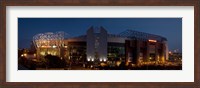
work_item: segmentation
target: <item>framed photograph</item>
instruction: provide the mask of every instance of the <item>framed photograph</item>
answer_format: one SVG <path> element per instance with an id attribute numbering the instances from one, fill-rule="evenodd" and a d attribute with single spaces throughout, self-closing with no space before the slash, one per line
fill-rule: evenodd
<path id="1" fill-rule="evenodd" d="M 199 8 L 200 0 L 174 0 L 176 1 L 166 0 L 141 1 L 135 0 L 104 0 L 100 1 L 96 0 L 85 0 L 59 1 L 51 0 L 47 1 L 29 0 L 23 0 L 19 1 L 15 0 L 4 0 L 0 2 L 1 23 L 0 36 L 1 40 L 0 45 L 0 87 L 5 88 L 9 87 L 13 88 L 18 87 L 29 87 L 33 88 L 38 87 L 78 87 L 105 87 L 110 88 L 117 87 L 139 87 L 143 88 L 150 87 L 181 87 L 196 88 L 200 87 L 199 55 Z"/>

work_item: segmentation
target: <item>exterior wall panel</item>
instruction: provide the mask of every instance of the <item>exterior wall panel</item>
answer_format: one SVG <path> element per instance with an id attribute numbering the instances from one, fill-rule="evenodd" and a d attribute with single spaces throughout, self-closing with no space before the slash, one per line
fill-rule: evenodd
<path id="1" fill-rule="evenodd" d="M 91 29 L 88 29 L 87 34 L 87 51 L 86 49 L 87 56 L 87 60 L 90 60 L 94 58 L 95 56 L 95 50 L 94 52 L 95 48 L 95 37 L 93 28 L 89 28 Z"/>
<path id="2" fill-rule="evenodd" d="M 101 28 L 100 32 L 100 36 L 98 37 L 100 37 L 99 46 L 98 53 L 99 51 L 100 59 L 102 59 L 107 61 L 107 31 L 105 29 Z"/>

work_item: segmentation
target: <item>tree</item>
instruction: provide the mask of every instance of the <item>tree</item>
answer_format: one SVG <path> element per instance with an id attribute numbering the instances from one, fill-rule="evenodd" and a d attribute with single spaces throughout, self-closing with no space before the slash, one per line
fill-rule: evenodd
<path id="1" fill-rule="evenodd" d="M 64 68 L 66 66 L 66 62 L 65 59 L 61 59 L 57 56 L 47 55 L 46 57 L 45 55 L 46 63 L 47 67 L 52 68 Z"/>

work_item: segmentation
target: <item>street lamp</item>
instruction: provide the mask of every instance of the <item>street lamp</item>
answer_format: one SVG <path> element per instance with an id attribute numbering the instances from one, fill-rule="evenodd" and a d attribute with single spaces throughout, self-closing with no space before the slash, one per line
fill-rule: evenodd
<path id="1" fill-rule="evenodd" d="M 106 62 L 106 59 L 104 57 L 104 62 Z"/>
<path id="2" fill-rule="evenodd" d="M 100 59 L 100 62 L 102 62 L 102 59 Z"/>
<path id="3" fill-rule="evenodd" d="M 86 59 L 89 61 L 90 61 L 90 58 Z"/>
<path id="4" fill-rule="evenodd" d="M 90 59 L 93 61 L 94 61 L 94 58 Z"/>

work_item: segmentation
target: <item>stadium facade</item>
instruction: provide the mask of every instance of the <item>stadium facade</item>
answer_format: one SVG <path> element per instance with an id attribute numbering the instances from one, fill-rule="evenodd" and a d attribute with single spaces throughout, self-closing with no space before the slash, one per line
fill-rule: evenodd
<path id="1" fill-rule="evenodd" d="M 150 62 L 155 63 L 161 63 L 165 62 L 168 58 L 168 50 L 167 39 L 161 36 L 136 31 L 132 30 L 127 30 L 118 34 L 110 34 L 102 27 L 90 27 L 87 31 L 85 35 L 81 35 L 76 37 L 71 37 L 65 38 L 64 34 L 63 32 L 53 33 L 47 33 L 35 35 L 33 39 L 37 54 L 37 58 L 39 59 L 43 57 L 48 54 L 54 55 L 71 61 L 76 63 L 83 62 L 110 62 L 119 60 L 121 61 L 130 62 L 135 64 L 148 63 Z"/>

